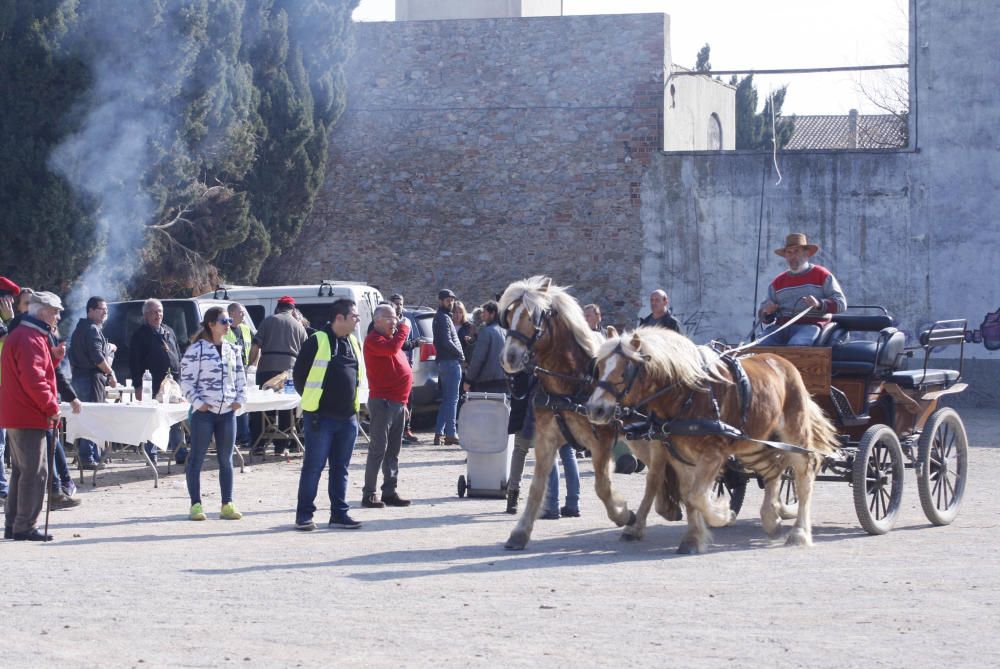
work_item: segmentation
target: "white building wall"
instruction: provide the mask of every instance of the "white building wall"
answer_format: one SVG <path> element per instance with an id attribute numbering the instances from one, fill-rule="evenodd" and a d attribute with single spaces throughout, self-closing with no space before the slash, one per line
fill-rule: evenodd
<path id="1" fill-rule="evenodd" d="M 708 76 L 696 76 L 684 75 L 671 77 L 667 83 L 664 98 L 664 151 L 716 150 L 735 150 L 735 88 Z M 711 131 L 716 124 L 721 132 L 721 145 L 716 142 L 719 134 Z M 675 65 L 673 71 L 688 71 Z"/>
<path id="2" fill-rule="evenodd" d="M 511 18 L 542 16 L 560 16 L 562 8 L 561 0 L 396 0 L 396 21 L 464 19 Z"/>

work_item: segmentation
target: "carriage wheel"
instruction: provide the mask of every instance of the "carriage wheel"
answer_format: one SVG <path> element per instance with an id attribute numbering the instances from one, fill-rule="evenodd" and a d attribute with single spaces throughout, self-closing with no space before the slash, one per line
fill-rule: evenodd
<path id="1" fill-rule="evenodd" d="M 728 497 L 729 508 L 733 511 L 734 515 L 738 515 L 743 504 L 746 492 L 748 477 L 741 474 L 730 470 L 726 468 L 723 473 L 718 476 L 714 488 L 715 494 L 717 498 Z"/>
<path id="2" fill-rule="evenodd" d="M 918 488 L 921 505 L 926 516 L 931 523 L 938 526 L 950 524 L 957 515 L 963 497 L 967 471 L 968 440 L 964 426 L 957 412 L 950 408 L 942 408 L 932 414 L 918 441 Z"/>
<path id="3" fill-rule="evenodd" d="M 466 483 L 466 479 L 464 475 L 460 475 L 458 479 L 457 486 L 457 491 L 460 498 L 464 497 L 468 488 Z"/>
<path id="4" fill-rule="evenodd" d="M 876 535 L 885 534 L 894 527 L 901 503 L 904 467 L 903 454 L 898 438 L 892 428 L 884 425 L 875 425 L 866 430 L 859 443 L 852 467 L 852 483 L 855 509 L 862 527 L 870 534 Z"/>
<path id="5" fill-rule="evenodd" d="M 798 504 L 798 499 L 795 484 L 794 471 L 790 466 L 782 473 L 779 491 L 779 499 L 785 506 L 795 508 Z"/>

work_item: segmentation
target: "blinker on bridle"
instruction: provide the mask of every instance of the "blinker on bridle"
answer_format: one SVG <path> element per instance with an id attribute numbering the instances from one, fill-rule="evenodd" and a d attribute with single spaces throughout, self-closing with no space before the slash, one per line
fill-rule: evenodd
<path id="1" fill-rule="evenodd" d="M 621 390 L 617 389 L 616 385 L 602 379 L 596 381 L 596 386 L 610 393 L 615 399 L 618 406 L 620 406 L 623 400 L 631 390 L 638 376 L 641 367 L 628 357 L 625 353 L 620 342 L 612 352 L 612 355 L 620 355 L 626 362 L 626 370 Z"/>

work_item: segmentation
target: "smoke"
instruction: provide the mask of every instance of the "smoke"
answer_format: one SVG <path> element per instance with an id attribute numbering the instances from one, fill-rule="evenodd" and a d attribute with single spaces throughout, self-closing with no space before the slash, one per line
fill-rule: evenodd
<path id="1" fill-rule="evenodd" d="M 184 2 L 148 3 L 123 3 L 94 0 L 80 7 L 80 21 L 60 43 L 64 56 L 86 62 L 93 81 L 82 103 L 70 113 L 78 121 L 78 130 L 66 138 L 51 154 L 48 166 L 67 180 L 77 194 L 93 208 L 96 225 L 92 262 L 72 288 L 67 301 L 76 313 L 91 295 L 101 295 L 112 301 L 119 298 L 139 267 L 139 252 L 144 244 L 145 230 L 162 208 L 151 193 L 150 184 L 162 170 L 160 163 L 166 147 L 171 161 L 186 161 L 182 142 L 176 140 L 182 111 L 176 103 L 194 54 L 181 52 L 184 27 L 179 12 Z"/>

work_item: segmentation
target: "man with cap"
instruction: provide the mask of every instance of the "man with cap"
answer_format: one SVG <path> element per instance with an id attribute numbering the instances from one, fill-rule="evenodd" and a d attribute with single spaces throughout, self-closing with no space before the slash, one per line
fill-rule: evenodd
<path id="1" fill-rule="evenodd" d="M 820 332 L 821 326 L 830 320 L 830 314 L 842 312 L 847 308 L 846 298 L 835 276 L 825 267 L 808 261 L 819 251 L 818 245 L 810 243 L 804 233 L 792 233 L 787 236 L 784 246 L 775 250 L 776 254 L 784 258 L 790 269 L 777 276 L 769 285 L 767 298 L 761 303 L 758 313 L 760 322 L 768 326 L 759 342 L 771 346 L 812 346 Z M 810 308 L 810 312 L 783 330 L 775 332 L 791 318 L 806 308 Z"/>
<path id="2" fill-rule="evenodd" d="M 63 307 L 60 298 L 49 292 L 37 292 L 31 296 L 28 313 L 19 327 L 8 336 L 0 357 L 0 426 L 7 429 L 12 465 L 10 491 L 5 510 L 4 537 L 16 540 L 47 541 L 52 537 L 39 531 L 36 526 L 43 504 L 48 471 L 46 452 L 47 440 L 59 417 L 59 406 L 54 364 L 50 348 L 49 334 L 58 322 Z"/>
<path id="3" fill-rule="evenodd" d="M 439 384 L 441 388 L 442 398 L 437 417 L 434 444 L 439 446 L 443 436 L 445 444 L 458 444 L 459 440 L 456 431 L 456 418 L 462 372 L 461 365 L 465 360 L 460 341 L 451 315 L 456 297 L 450 289 L 441 289 L 438 294 L 439 308 L 433 319 L 433 341 L 436 351 Z"/>
<path id="4" fill-rule="evenodd" d="M 413 332 L 414 324 L 403 312 L 404 306 L 404 297 L 398 293 L 394 293 L 389 297 L 389 302 L 394 308 L 400 325 L 405 324 L 409 331 Z M 406 402 L 404 429 L 402 439 L 403 443 L 419 443 L 416 435 L 412 432 L 410 423 L 411 419 L 411 410 L 410 397 Z M 412 369 L 413 359 L 413 349 L 419 347 L 419 334 L 413 333 L 417 336 L 412 336 L 406 339 L 402 349 L 405 353 L 407 360 Z"/>
<path id="5" fill-rule="evenodd" d="M 249 358 L 250 364 L 257 366 L 256 383 L 259 386 L 282 372 L 291 372 L 299 352 L 308 335 L 304 327 L 294 316 L 295 302 L 291 296 L 283 296 L 278 299 L 274 314 L 264 319 L 253 339 Z M 253 445 L 263 430 L 262 419 L 258 412 L 251 416 L 251 433 L 250 441 Z M 290 429 L 292 422 L 291 411 L 278 411 L 278 427 L 282 430 Z M 288 440 L 276 440 L 275 445 L 275 452 L 280 453 L 289 447 Z"/>

